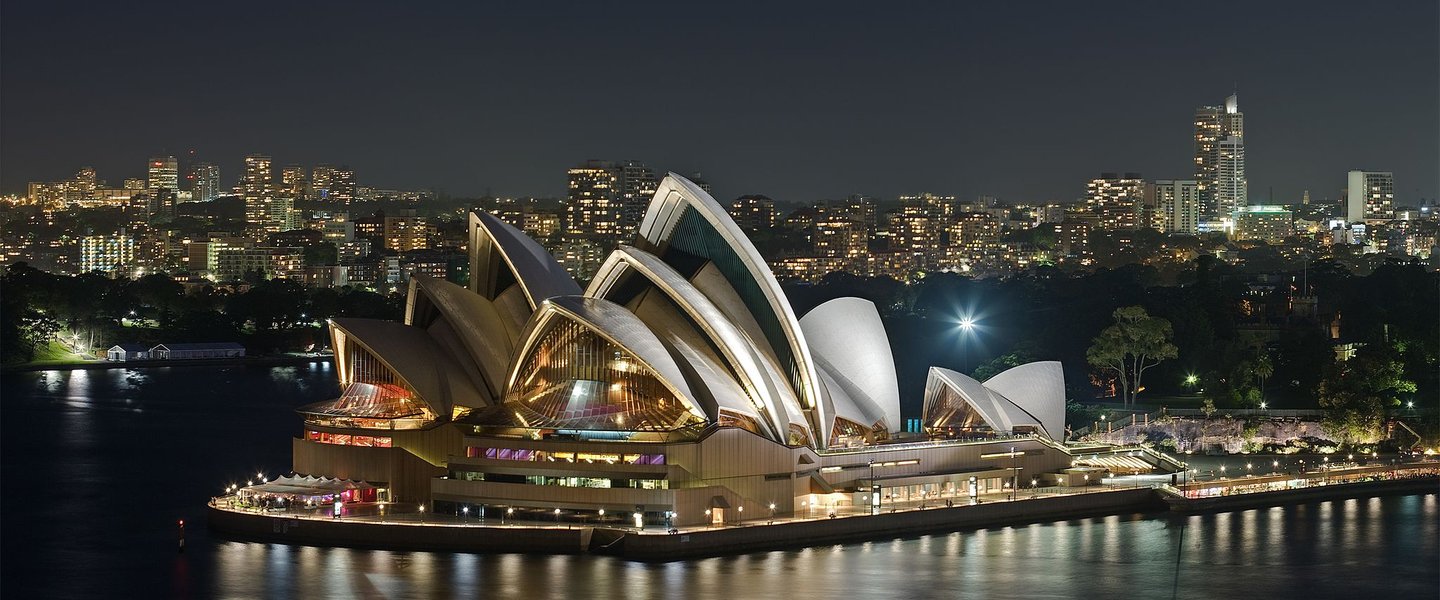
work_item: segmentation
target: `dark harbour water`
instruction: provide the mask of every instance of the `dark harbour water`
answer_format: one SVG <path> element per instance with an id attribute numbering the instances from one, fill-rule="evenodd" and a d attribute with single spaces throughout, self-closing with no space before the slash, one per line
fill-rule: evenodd
<path id="1" fill-rule="evenodd" d="M 429 597 L 917 598 L 946 597 L 1027 598 L 1305 598 L 1440 598 L 1440 500 L 1433 494 L 1340 501 L 1200 516 L 1136 515 L 1097 518 L 662 564 L 631 563 L 607 557 L 495 555 L 369 551 L 232 542 L 210 537 L 203 524 L 203 503 L 227 484 L 262 470 L 273 475 L 289 468 L 289 438 L 300 431 L 293 407 L 334 394 L 333 373 L 326 364 L 303 367 L 231 367 L 6 373 L 0 383 L 0 598 L 425 598 Z M 175 521 L 188 521 L 188 552 L 175 553 Z"/>

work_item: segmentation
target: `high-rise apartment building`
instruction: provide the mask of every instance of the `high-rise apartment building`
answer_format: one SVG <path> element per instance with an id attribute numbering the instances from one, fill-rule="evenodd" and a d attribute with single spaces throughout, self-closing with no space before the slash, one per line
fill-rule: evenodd
<path id="1" fill-rule="evenodd" d="M 656 191 L 658 183 L 654 172 L 647 166 L 637 161 L 624 161 L 616 165 L 619 175 L 618 187 L 620 207 L 620 227 L 627 232 L 636 229 L 642 220 L 645 212 Z"/>
<path id="2" fill-rule="evenodd" d="M 179 192 L 179 172 L 177 159 L 173 156 L 152 157 L 148 163 L 148 181 L 147 188 L 152 194 L 159 189 L 167 189 L 175 192 Z"/>
<path id="3" fill-rule="evenodd" d="M 349 205 L 358 199 L 355 172 L 347 166 L 342 166 L 332 169 L 328 197 L 333 202 Z"/>
<path id="4" fill-rule="evenodd" d="M 1244 165 L 1244 137 L 1243 114 L 1238 109 L 1238 96 L 1233 94 L 1225 99 L 1224 106 L 1203 106 L 1196 110 L 1194 124 L 1194 178 L 1197 182 L 1201 206 L 1201 219 L 1212 220 L 1229 217 L 1231 212 L 1245 206 L 1247 186 Z"/>
<path id="5" fill-rule="evenodd" d="M 1380 221 L 1393 219 L 1395 215 L 1393 172 L 1375 172 L 1354 170 L 1348 173 L 1348 183 L 1346 199 L 1346 221 L 1353 223 L 1364 221 Z"/>
<path id="6" fill-rule="evenodd" d="M 747 195 L 736 198 L 731 204 L 728 211 L 733 220 L 743 229 L 750 231 L 766 230 L 775 226 L 778 218 L 774 201 L 764 195 Z"/>
<path id="7" fill-rule="evenodd" d="M 1223 218 L 1243 209 L 1248 205 L 1248 186 L 1245 167 L 1245 151 L 1243 139 L 1235 136 L 1230 136 L 1218 142 L 1217 147 L 1216 173 L 1214 201 L 1218 211 L 1218 216 Z"/>
<path id="8" fill-rule="evenodd" d="M 592 160 L 568 170 L 567 233 L 578 235 L 591 235 L 617 237 L 623 235 L 619 194 L 621 173 L 612 162 Z"/>
<path id="9" fill-rule="evenodd" d="M 1191 180 L 1158 180 L 1147 187 L 1147 205 L 1154 208 L 1149 226 L 1159 231 L 1167 233 L 1194 234 L 1198 233 L 1199 219 L 1199 195 L 1198 182 Z"/>
<path id="10" fill-rule="evenodd" d="M 852 260 L 863 259 L 868 252 L 868 237 L 864 225 L 852 219 L 841 217 L 834 217 L 817 221 L 814 225 L 812 239 L 814 254 L 823 257 L 837 257 Z"/>
<path id="11" fill-rule="evenodd" d="M 210 163 L 200 162 L 194 164 L 189 175 L 192 201 L 206 202 L 215 200 L 221 193 L 219 167 Z"/>
<path id="12" fill-rule="evenodd" d="M 135 263 L 135 239 L 123 229 L 117 233 L 108 235 L 90 235 L 80 238 L 78 264 L 80 274 L 95 271 L 111 273 L 123 270 Z"/>
<path id="13" fill-rule="evenodd" d="M 383 244 L 385 248 L 401 252 L 424 249 L 429 248 L 428 222 L 426 217 L 416 215 L 416 210 L 403 210 L 394 215 L 385 215 L 383 219 Z"/>
<path id="14" fill-rule="evenodd" d="M 245 157 L 245 169 L 241 184 L 241 188 L 245 211 L 245 219 L 248 227 L 255 233 L 261 235 L 267 232 L 271 211 L 270 205 L 274 195 L 271 159 L 268 155 L 255 154 Z"/>
<path id="15" fill-rule="evenodd" d="M 1145 182 L 1138 173 L 1125 173 L 1123 176 L 1115 173 L 1102 173 L 1099 178 L 1091 180 L 1087 185 L 1086 204 L 1088 211 L 1098 219 L 1100 228 L 1114 230 L 1135 229 L 1141 226 L 1145 194 Z"/>
<path id="16" fill-rule="evenodd" d="M 313 169 L 310 184 L 312 199 L 324 202 L 328 202 L 332 200 L 330 193 L 334 176 L 334 167 L 327 165 L 318 165 Z"/>
<path id="17" fill-rule="evenodd" d="M 280 175 L 281 179 L 279 194 L 286 196 L 294 200 L 304 200 L 308 192 L 308 181 L 305 167 L 298 165 L 290 165 L 282 168 Z"/>

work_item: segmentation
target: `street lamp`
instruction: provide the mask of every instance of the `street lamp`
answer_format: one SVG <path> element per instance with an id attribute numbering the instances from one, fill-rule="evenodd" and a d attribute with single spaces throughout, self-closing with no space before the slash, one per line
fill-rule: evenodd
<path id="1" fill-rule="evenodd" d="M 743 513 L 744 507 L 742 505 L 737 508 L 739 524 L 743 526 Z"/>
<path id="2" fill-rule="evenodd" d="M 771 521 L 773 523 L 776 511 L 776 504 L 772 501 L 769 505 Z"/>
<path id="3" fill-rule="evenodd" d="M 1268 406 L 1267 402 L 1263 401 L 1261 401 L 1258 407 L 1262 410 L 1267 410 Z"/>

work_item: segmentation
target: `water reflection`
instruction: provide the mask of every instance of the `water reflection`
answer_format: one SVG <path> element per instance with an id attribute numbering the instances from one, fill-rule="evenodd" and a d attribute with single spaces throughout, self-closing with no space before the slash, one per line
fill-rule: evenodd
<path id="1" fill-rule="evenodd" d="M 1268 508 L 1232 514 L 1136 518 L 1109 517 L 883 541 L 656 564 L 633 563 L 608 557 L 403 553 L 224 542 L 217 545 L 215 594 L 235 597 L 280 595 L 421 598 L 437 594 L 543 597 L 784 597 L 803 591 L 816 597 L 889 597 L 953 595 L 967 589 L 988 597 L 1130 597 L 1167 595 L 1173 585 L 1180 525 L 1186 529 L 1178 597 L 1266 596 L 1293 597 L 1304 589 L 1321 598 L 1383 589 L 1393 594 L 1435 591 L 1433 560 L 1436 556 L 1437 520 L 1435 495 L 1324 503 L 1308 507 Z M 1359 519 L 1410 529 L 1401 539 L 1357 535 Z M 1386 550 L 1410 555 L 1409 564 L 1390 564 Z M 1354 542 L 1323 545 L 1293 542 L 1323 538 Z M 1326 572 L 1344 567 L 1344 575 Z"/>
<path id="2" fill-rule="evenodd" d="M 607 557 L 387 552 L 212 540 L 202 525 L 204 499 L 235 480 L 288 468 L 291 439 L 299 430 L 294 408 L 335 393 L 332 374 L 315 365 L 282 370 L 242 367 L 5 374 L 0 387 L 6 406 L 0 467 L 9 481 L 45 482 L 44 496 L 16 501 L 17 487 L 9 484 L 0 516 L 6 567 L 0 597 L 421 598 L 467 596 L 530 598 L 555 597 L 690 598 L 1091 597 L 1167 597 L 1175 582 L 1179 549 L 1179 598 L 1337 596 L 1435 597 L 1440 509 L 1436 494 L 1336 502 L 1197 516 L 1124 515 L 659 564 L 634 563 Z M 192 522 L 186 554 L 175 553 L 175 518 Z"/>

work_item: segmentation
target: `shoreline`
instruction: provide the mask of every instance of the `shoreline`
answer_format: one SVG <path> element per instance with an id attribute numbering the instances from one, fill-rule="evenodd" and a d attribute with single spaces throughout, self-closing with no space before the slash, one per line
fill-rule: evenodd
<path id="1" fill-rule="evenodd" d="M 288 366 L 333 361 L 333 355 L 321 355 L 317 356 L 263 356 L 232 358 L 116 361 L 99 360 L 73 363 L 39 364 L 27 363 L 0 367 L 0 372 L 25 372 L 81 370 L 126 369 L 203 366 Z"/>
<path id="2" fill-rule="evenodd" d="M 1340 499 L 1440 493 L 1440 476 L 1332 485 L 1306 489 L 1254 493 L 1199 499 L 1175 498 L 1172 493 L 1156 488 L 1128 489 L 899 512 L 768 523 L 666 533 L 656 528 L 645 531 L 601 526 L 561 527 L 331 520 L 246 512 L 207 505 L 209 527 L 223 538 L 327 547 L 336 546 L 389 550 L 500 553 L 585 554 L 607 555 L 633 561 L 660 562 L 857 542 L 1125 514 L 1184 516 L 1203 512 L 1221 512 Z"/>

